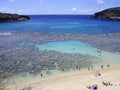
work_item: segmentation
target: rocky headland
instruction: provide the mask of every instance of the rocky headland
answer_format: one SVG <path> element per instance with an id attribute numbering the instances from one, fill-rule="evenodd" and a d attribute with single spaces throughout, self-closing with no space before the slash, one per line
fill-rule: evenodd
<path id="1" fill-rule="evenodd" d="M 105 10 L 98 12 L 91 16 L 94 18 L 103 19 L 117 20 L 120 20 L 120 7 L 115 7 L 113 8 L 105 9 Z"/>
<path id="2" fill-rule="evenodd" d="M 14 14 L 4 13 L 0 13 L 0 22 L 9 21 L 23 21 L 30 20 L 30 17 L 23 15 Z"/>

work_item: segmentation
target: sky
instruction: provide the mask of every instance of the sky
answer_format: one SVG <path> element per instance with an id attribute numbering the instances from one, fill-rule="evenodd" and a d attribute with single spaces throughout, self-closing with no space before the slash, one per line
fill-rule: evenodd
<path id="1" fill-rule="evenodd" d="M 101 10 L 113 7 L 116 7 L 120 6 L 120 0 L 0 0 L 0 12 L 9 13 L 24 14 L 29 15 L 34 14 L 32 15 L 37 14 L 92 14 L 96 12 L 101 11 Z"/>

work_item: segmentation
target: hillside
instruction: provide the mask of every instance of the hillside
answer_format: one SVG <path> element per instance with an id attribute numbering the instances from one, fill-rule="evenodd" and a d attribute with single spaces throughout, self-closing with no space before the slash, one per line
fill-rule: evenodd
<path id="1" fill-rule="evenodd" d="M 30 17 L 24 15 L 12 14 L 4 13 L 0 13 L 0 22 L 9 21 L 23 21 L 31 19 L 30 18 Z"/>
<path id="2" fill-rule="evenodd" d="M 91 16 L 94 18 L 103 19 L 119 20 L 120 20 L 120 7 L 115 7 L 113 8 L 105 9 L 105 10 L 98 12 Z"/>

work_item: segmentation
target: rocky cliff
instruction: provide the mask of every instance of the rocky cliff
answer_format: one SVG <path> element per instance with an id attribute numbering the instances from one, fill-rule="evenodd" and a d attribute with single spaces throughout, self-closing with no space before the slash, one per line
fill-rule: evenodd
<path id="1" fill-rule="evenodd" d="M 115 8 L 110 8 L 96 13 L 93 15 L 92 16 L 93 18 L 104 19 L 118 20 L 120 20 L 120 7 L 113 7 Z"/>
<path id="2" fill-rule="evenodd" d="M 23 21 L 31 19 L 30 18 L 30 17 L 24 15 L 12 14 L 4 13 L 0 13 L 0 22 L 9 21 Z"/>

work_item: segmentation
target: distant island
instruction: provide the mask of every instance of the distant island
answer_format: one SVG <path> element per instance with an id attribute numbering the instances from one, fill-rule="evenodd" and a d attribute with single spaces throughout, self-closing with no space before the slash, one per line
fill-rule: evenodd
<path id="1" fill-rule="evenodd" d="M 30 20 L 30 17 L 23 15 L 14 14 L 4 13 L 0 13 L 0 22 L 9 21 L 23 21 Z"/>
<path id="2" fill-rule="evenodd" d="M 103 19 L 119 20 L 120 20 L 120 7 L 115 7 L 113 8 L 105 9 L 105 10 L 98 12 L 91 16 L 94 18 Z"/>

